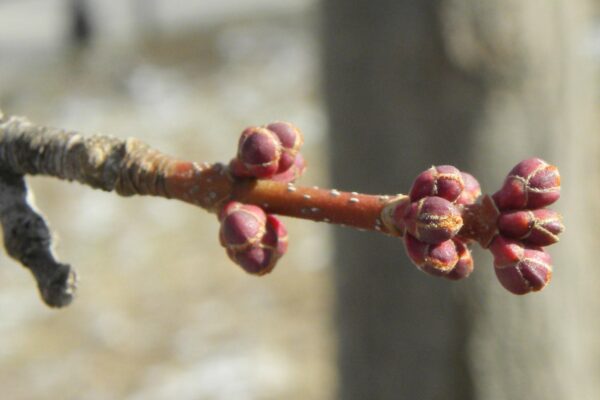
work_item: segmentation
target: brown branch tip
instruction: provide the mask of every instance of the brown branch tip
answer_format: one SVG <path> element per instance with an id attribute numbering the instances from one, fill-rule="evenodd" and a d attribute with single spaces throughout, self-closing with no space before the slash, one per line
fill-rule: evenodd
<path id="1" fill-rule="evenodd" d="M 227 164 L 184 161 L 166 155 L 135 139 L 122 140 L 108 135 L 85 136 L 81 134 L 34 124 L 22 117 L 4 116 L 0 110 L 0 218 L 7 253 L 30 270 L 37 282 L 43 300 L 51 307 L 62 307 L 72 301 L 76 285 L 76 276 L 70 265 L 57 262 L 51 248 L 51 236 L 45 219 L 28 201 L 24 176 L 40 174 L 76 182 L 124 196 L 147 195 L 178 199 L 201 207 L 218 215 L 220 243 L 234 262 L 251 274 L 263 275 L 271 271 L 287 248 L 287 231 L 276 215 L 300 218 L 378 232 L 402 238 L 409 258 L 421 270 L 432 275 L 457 280 L 467 277 L 474 268 L 469 246 L 474 241 L 493 252 L 495 271 L 500 283 L 512 293 L 522 294 L 543 289 L 551 279 L 551 258 L 543 247 L 555 243 L 564 228 L 560 214 L 544 208 L 557 200 L 560 193 L 560 178 L 557 168 L 536 157 L 522 161 L 509 172 L 502 187 L 492 195 L 481 195 L 480 186 L 474 177 L 450 165 L 433 166 L 417 176 L 408 194 L 372 195 L 311 187 L 297 186 L 294 182 L 305 171 L 305 162 L 300 150 L 303 140 L 300 130 L 288 122 L 275 122 L 264 126 L 247 128 L 242 132 L 235 157 Z"/>

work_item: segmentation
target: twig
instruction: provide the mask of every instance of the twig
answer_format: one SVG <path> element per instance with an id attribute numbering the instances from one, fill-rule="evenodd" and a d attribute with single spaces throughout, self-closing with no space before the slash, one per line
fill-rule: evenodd
<path id="1" fill-rule="evenodd" d="M 270 213 L 376 231 L 397 236 L 402 235 L 382 222 L 381 214 L 384 207 L 405 195 L 370 195 L 309 187 L 297 186 L 292 183 L 278 182 L 268 180 L 240 179 L 233 176 L 225 165 L 220 163 L 210 164 L 179 160 L 162 153 L 133 138 L 123 140 L 107 135 L 96 135 L 86 138 L 81 134 L 33 124 L 23 117 L 10 117 L 0 120 L 0 164 L 13 173 L 21 175 L 47 175 L 70 181 L 75 181 L 105 191 L 115 191 L 121 196 L 147 195 L 178 199 L 201 207 L 211 212 L 217 212 L 226 201 L 234 200 L 263 207 Z"/>
<path id="2" fill-rule="evenodd" d="M 4 230 L 5 246 L 8 253 L 31 270 L 37 281 L 44 301 L 50 306 L 59 307 L 71 302 L 75 286 L 75 275 L 69 265 L 58 263 L 52 255 L 50 234 L 46 222 L 26 201 L 27 188 L 23 179 L 24 175 L 46 175 L 77 182 L 106 191 L 114 191 L 121 196 L 148 195 L 179 199 L 218 214 L 226 203 L 233 201 L 257 206 L 269 214 L 276 214 L 336 224 L 402 237 L 408 232 L 419 239 L 419 228 L 449 231 L 448 239 L 468 242 L 474 240 L 487 247 L 498 232 L 496 224 L 500 211 L 488 195 L 480 204 L 474 202 L 480 191 L 477 183 L 477 194 L 470 200 L 456 205 L 456 217 L 423 214 L 415 226 L 398 220 L 399 211 L 410 216 L 410 207 L 416 208 L 414 195 L 371 195 L 297 186 L 288 179 L 284 182 L 268 179 L 242 178 L 251 174 L 233 161 L 231 166 L 178 160 L 149 147 L 137 139 L 120 139 L 106 135 L 84 136 L 78 133 L 36 125 L 22 117 L 4 116 L 0 113 L 0 219 Z M 244 131 L 240 145 L 252 134 L 260 140 L 259 146 L 270 145 L 265 138 L 276 142 L 276 160 L 283 154 L 294 158 L 301 143 L 301 138 L 283 149 L 272 132 L 265 128 Z M 235 262 L 244 263 L 230 249 L 274 249 L 278 243 L 257 242 L 237 244 L 228 242 L 227 233 L 222 233 L 222 242 Z M 251 165 L 257 175 L 276 170 L 277 166 L 270 161 Z M 251 271 L 261 275 L 271 270 L 276 260 L 286 250 L 279 245 L 281 252 L 260 271 Z M 269 220 L 267 230 L 261 229 L 260 238 L 270 229 L 283 229 L 279 224 Z M 436 241 L 432 240 L 423 251 L 432 253 Z M 443 226 L 449 221 L 457 221 L 454 227 Z M 429 262 L 426 256 L 420 268 Z M 272 130 L 284 123 L 274 123 Z M 413 212 L 422 213 L 420 207 Z"/>
<path id="3" fill-rule="evenodd" d="M 50 232 L 43 216 L 34 210 L 27 200 L 27 190 L 23 176 L 13 174 L 3 169 L 0 173 L 0 221 L 3 227 L 4 243 L 7 252 L 10 256 L 19 261 L 33 273 L 37 282 L 42 297 L 48 306 L 61 307 L 69 304 L 72 300 L 76 285 L 76 275 L 69 265 L 58 262 L 52 253 Z"/>

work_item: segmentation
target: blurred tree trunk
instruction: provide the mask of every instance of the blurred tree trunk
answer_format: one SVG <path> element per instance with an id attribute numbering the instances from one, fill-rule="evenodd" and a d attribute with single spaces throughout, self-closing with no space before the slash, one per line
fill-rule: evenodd
<path id="1" fill-rule="evenodd" d="M 88 2 L 84 0 L 71 0 L 69 4 L 70 23 L 69 38 L 72 44 L 79 47 L 83 47 L 88 46 L 92 38 L 93 34 L 92 17 Z"/>
<path id="2" fill-rule="evenodd" d="M 452 283 L 421 274 L 407 261 L 400 240 L 346 230 L 337 230 L 337 318 L 339 333 L 340 398 L 351 399 L 600 399 L 600 337 L 597 333 L 600 297 L 595 289 L 600 277 L 591 250 L 600 247 L 596 227 L 598 220 L 598 136 L 593 124 L 596 81 L 585 47 L 589 25 L 587 0 L 522 1 L 518 0 L 455 0 L 435 1 L 389 0 L 325 0 L 323 17 L 325 84 L 330 116 L 333 181 L 342 188 L 370 192 L 406 192 L 416 174 L 434 164 L 453 164 L 478 176 L 485 191 L 494 192 L 510 168 L 520 160 L 535 154 L 559 166 L 563 179 L 563 196 L 557 207 L 564 214 L 568 232 L 551 251 L 555 261 L 554 281 L 544 292 L 521 297 L 511 295 L 497 284 L 488 254 L 477 253 L 475 275 L 466 282 Z"/>

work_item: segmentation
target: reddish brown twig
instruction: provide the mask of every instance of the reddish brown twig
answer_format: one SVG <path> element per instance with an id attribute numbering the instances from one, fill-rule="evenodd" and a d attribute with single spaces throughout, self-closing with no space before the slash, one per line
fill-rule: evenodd
<path id="1" fill-rule="evenodd" d="M 407 195 L 400 194 L 390 195 L 373 195 L 297 185 L 290 183 L 233 177 L 227 167 L 221 164 L 198 164 L 190 162 L 171 160 L 171 164 L 166 164 L 161 179 L 164 183 L 164 189 L 148 194 L 173 198 L 197 205 L 215 213 L 225 201 L 237 201 L 258 206 L 273 214 L 329 223 L 358 229 L 375 231 L 394 236 L 402 236 L 403 233 L 386 224 L 382 215 L 386 206 L 403 199 L 408 199 Z M 498 215 L 496 210 L 487 199 L 483 204 L 471 204 L 462 208 L 464 224 L 459 235 L 465 238 L 488 244 L 495 229 L 495 219 Z"/>
<path id="2" fill-rule="evenodd" d="M 225 166 L 218 164 L 197 167 L 192 163 L 176 162 L 164 176 L 167 197 L 173 197 L 194 204 L 199 205 L 208 210 L 217 210 L 223 202 L 233 200 L 262 207 L 270 213 L 348 226 L 360 229 L 380 231 L 393 235 L 382 223 L 380 215 L 383 208 L 392 198 L 386 195 L 369 195 L 322 189 L 315 187 L 304 187 L 289 183 L 233 177 Z"/>

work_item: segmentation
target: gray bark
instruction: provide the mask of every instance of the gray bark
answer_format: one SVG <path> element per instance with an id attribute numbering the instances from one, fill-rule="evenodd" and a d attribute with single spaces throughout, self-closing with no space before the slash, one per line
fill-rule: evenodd
<path id="1" fill-rule="evenodd" d="M 337 318 L 339 333 L 340 398 L 347 399 L 591 399 L 600 397 L 599 340 L 595 333 L 600 302 L 592 286 L 600 279 L 591 251 L 599 245 L 594 225 L 597 220 L 598 147 L 593 118 L 595 74 L 584 51 L 589 20 L 586 0 L 523 1 L 519 0 L 486 1 L 470 0 L 424 1 L 397 0 L 369 1 L 326 0 L 323 7 L 325 86 L 330 115 L 333 181 L 343 189 L 352 187 L 367 192 L 406 192 L 416 174 L 434 164 L 453 164 L 478 176 L 485 192 L 494 192 L 509 169 L 521 159 L 535 155 L 559 166 L 563 180 L 563 196 L 557 208 L 566 215 L 567 234 L 551 251 L 555 261 L 554 281 L 544 292 L 517 298 L 502 289 L 493 275 L 490 257 L 478 252 L 474 276 L 467 282 L 455 283 L 437 280 L 420 273 L 406 260 L 400 240 L 342 230 L 337 230 Z"/>

